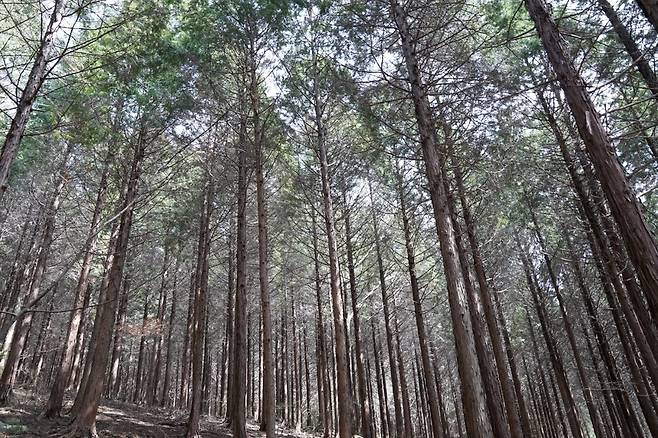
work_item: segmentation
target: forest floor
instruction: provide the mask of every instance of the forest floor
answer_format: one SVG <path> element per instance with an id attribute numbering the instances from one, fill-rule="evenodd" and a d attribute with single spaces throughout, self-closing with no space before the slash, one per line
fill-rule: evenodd
<path id="1" fill-rule="evenodd" d="M 97 420 L 97 430 L 100 437 L 125 438 L 155 438 L 184 437 L 187 416 L 182 413 L 164 409 L 143 407 L 132 404 L 105 400 L 101 403 Z M 57 420 L 47 420 L 40 415 L 46 400 L 29 392 L 16 390 L 11 405 L 0 408 L 0 438 L 9 437 L 46 437 L 53 436 L 58 432 L 65 430 L 68 420 L 65 416 Z M 233 436 L 229 430 L 223 426 L 219 418 L 202 418 L 202 438 L 228 438 Z M 311 437 L 312 435 L 277 429 L 277 437 L 288 438 Z M 264 436 L 254 424 L 247 424 L 248 436 L 253 438 Z"/>

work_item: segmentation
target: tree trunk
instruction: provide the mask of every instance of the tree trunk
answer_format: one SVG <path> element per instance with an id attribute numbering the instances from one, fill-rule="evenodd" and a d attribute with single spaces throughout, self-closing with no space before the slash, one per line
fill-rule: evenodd
<path id="1" fill-rule="evenodd" d="M 115 323 L 113 348 L 110 360 L 110 374 L 107 381 L 106 392 L 107 396 L 117 396 L 120 388 L 120 366 L 124 339 L 124 335 L 123 331 L 125 323 L 128 304 L 128 296 L 131 284 L 130 273 L 126 273 L 123 280 L 123 284 Z"/>
<path id="2" fill-rule="evenodd" d="M 6 340 L 11 342 L 7 356 L 4 360 L 4 364 L 0 378 L 0 405 L 6 404 L 12 391 L 21 354 L 25 346 L 29 329 L 31 325 L 34 313 L 29 310 L 48 292 L 41 292 L 43 278 L 46 271 L 54 234 L 56 217 L 61 201 L 61 195 L 68 178 L 65 171 L 71 149 L 70 144 L 66 149 L 61 165 L 55 174 L 56 185 L 48 205 L 35 267 L 32 276 L 28 292 L 23 302 L 21 311 L 19 311 L 16 321 L 13 335 Z"/>
<path id="3" fill-rule="evenodd" d="M 521 256 L 523 267 L 542 330 L 543 335 L 548 349 L 550 359 L 554 369 L 562 399 L 564 403 L 571 432 L 574 437 L 579 438 L 583 437 L 577 410 L 569 384 L 562 357 L 558 349 L 556 340 L 553 332 L 549 325 L 545 307 L 536 282 L 533 276 L 532 268 L 528 259 L 528 255 L 521 249 L 521 245 L 518 243 L 521 252 Z"/>
<path id="4" fill-rule="evenodd" d="M 267 438 L 273 438 L 275 434 L 275 410 L 272 351 L 272 323 L 268 268 L 268 235 L 266 191 L 263 167 L 262 137 L 259 119 L 255 118 L 254 123 L 259 128 L 255 130 L 256 142 L 255 158 L 256 174 L 258 225 L 258 238 L 259 272 L 261 319 L 262 335 L 262 363 L 263 383 L 262 406 L 262 419 L 260 425 L 260 430 L 265 432 Z M 258 114 L 257 109 L 259 105 L 256 90 L 252 90 L 252 102 L 256 118 Z"/>
<path id="5" fill-rule="evenodd" d="M 207 306 L 207 298 L 209 263 L 210 235 L 210 217 L 212 212 L 213 196 L 212 183 L 207 175 L 203 194 L 199 233 L 194 289 L 194 307 L 191 340 L 192 364 L 192 399 L 186 434 L 188 438 L 198 437 L 203 394 L 202 381 L 204 365 L 204 341 Z M 210 363 L 205 363 L 206 367 L 210 367 Z"/>
<path id="6" fill-rule="evenodd" d="M 231 428 L 235 438 L 246 438 L 245 421 L 245 401 L 246 357 L 247 314 L 246 255 L 247 226 L 246 219 L 247 187 L 246 138 L 246 121 L 243 115 L 240 124 L 240 135 L 238 147 L 238 175 L 237 210 L 236 282 L 234 340 L 231 374 L 229 378 L 231 382 L 229 404 Z"/>
<path id="7" fill-rule="evenodd" d="M 419 131 L 425 165 L 446 280 L 457 355 L 458 368 L 461 382 L 465 421 L 468 434 L 472 436 L 488 436 L 492 434 L 490 421 L 487 416 L 485 399 L 480 372 L 478 365 L 471 319 L 467 311 L 468 306 L 464 288 L 464 283 L 457 253 L 454 228 L 449 212 L 447 196 L 444 187 L 435 124 L 433 120 L 425 87 L 420 76 L 420 72 L 407 23 L 406 13 L 397 0 L 390 0 L 391 13 L 401 40 L 402 50 L 407 69 L 408 81 L 411 87 L 417 124 Z"/>
<path id="8" fill-rule="evenodd" d="M 612 214 L 618 226 L 630 258 L 640 280 L 645 297 L 653 309 L 658 309 L 658 246 L 645 220 L 641 206 L 626 178 L 623 168 L 616 155 L 612 142 L 601 121 L 587 90 L 583 80 L 564 50 L 561 35 L 543 0 L 525 0 L 526 6 L 542 41 L 550 62 L 557 76 L 577 125 L 579 133 L 585 144 L 611 209 Z M 658 12 L 654 0 L 645 12 Z M 650 0 L 640 0 L 648 4 Z"/>
<path id="9" fill-rule="evenodd" d="M 317 73 L 313 78 L 313 90 L 315 121 L 317 132 L 317 150 L 320 166 L 325 224 L 328 244 L 330 277 L 330 287 L 332 302 L 332 308 L 334 325 L 335 359 L 337 382 L 337 393 L 341 395 L 338 399 L 338 438 L 351 438 L 352 434 L 351 417 L 352 404 L 350 395 L 349 378 L 347 364 L 347 354 L 345 346 L 345 328 L 342 317 L 343 311 L 343 302 L 339 284 L 338 259 L 334 220 L 333 203 L 331 193 L 330 179 L 326 140 L 326 129 L 323 122 L 323 111 L 319 95 Z"/>
<path id="10" fill-rule="evenodd" d="M 314 260 L 314 275 L 316 296 L 317 312 L 317 340 L 316 345 L 318 361 L 317 372 L 319 412 L 323 427 L 323 437 L 327 438 L 330 433 L 329 414 L 330 416 L 329 407 L 330 392 L 328 382 L 327 347 L 324 332 L 324 324 L 322 298 L 322 290 L 321 286 L 319 256 L 315 205 L 311 205 L 312 233 L 312 237 Z"/>
<path id="11" fill-rule="evenodd" d="M 175 393 L 173 397 L 169 396 L 171 384 L 171 363 L 173 352 L 173 345 L 172 340 L 173 328 L 177 313 L 177 284 L 180 260 L 179 256 L 176 256 L 176 260 L 173 277 L 171 305 L 171 309 L 167 329 L 166 354 L 164 376 L 162 395 L 160 402 L 160 407 L 166 407 L 170 398 L 175 399 Z"/>
<path id="12" fill-rule="evenodd" d="M 353 255 L 350 212 L 345 188 L 343 191 L 343 199 L 345 206 L 345 210 L 344 214 L 346 246 L 352 313 L 354 329 L 355 347 L 355 357 L 357 377 L 358 395 L 361 422 L 360 425 L 360 435 L 364 438 L 370 438 L 373 436 L 371 415 L 371 408 L 368 399 L 362 349 L 360 329 L 360 322 L 358 308 L 358 296 L 356 282 L 356 278 Z"/>
<path id="13" fill-rule="evenodd" d="M 505 405 L 510 432 L 513 438 L 520 438 L 531 435 L 528 419 L 523 417 L 526 413 L 518 408 L 518 403 L 510 375 L 509 366 L 497 321 L 490 289 L 482 260 L 478 241 L 476 235 L 475 220 L 474 222 L 466 195 L 461 167 L 456 158 L 451 137 L 451 130 L 444 124 L 444 128 L 447 138 L 448 152 L 452 161 L 458 193 L 473 261 L 473 265 L 478 283 L 481 302 L 493 350 L 499 380 Z"/>
<path id="14" fill-rule="evenodd" d="M 435 438 L 444 438 L 441 420 L 439 406 L 439 399 L 432 375 L 433 370 L 431 364 L 421 300 L 416 271 L 415 253 L 412 240 L 412 233 L 411 228 L 407 214 L 406 197 L 402 177 L 397 171 L 397 187 L 400 205 L 400 210 L 404 234 L 407 259 L 407 263 L 414 308 L 414 312 L 420 347 L 420 354 L 422 362 L 422 370 L 425 380 L 425 384 L 428 397 L 432 435 Z"/>
<path id="15" fill-rule="evenodd" d="M 631 60 L 644 80 L 651 93 L 653 94 L 654 99 L 658 99 L 658 79 L 648 61 L 640 49 L 635 42 L 630 32 L 620 19 L 611 3 L 607 0 L 596 0 L 610 22 L 614 31 L 623 45 L 631 59 Z"/>
<path id="16" fill-rule="evenodd" d="M 99 309 L 100 317 L 98 323 L 99 330 L 92 356 L 86 359 L 92 363 L 88 380 L 85 386 L 82 401 L 72 426 L 74 433 L 96 436 L 96 417 L 110 351 L 110 347 L 115 316 L 132 223 L 134 209 L 138 194 L 138 188 L 142 162 L 146 146 L 144 129 L 140 128 L 126 191 L 123 200 L 119 228 L 115 246 L 113 250 L 114 256 L 109 270 L 107 287 L 104 294 L 105 303 L 102 303 Z"/>
<path id="17" fill-rule="evenodd" d="M 54 35 L 60 26 L 65 0 L 54 0 L 50 16 L 43 34 L 40 39 L 40 44 L 35 56 L 31 70 L 18 102 L 17 108 L 11 122 L 10 127 L 6 135 L 0 155 L 0 202 L 6 190 L 11 167 L 21 142 L 30 116 L 34 102 L 46 78 L 47 70 L 47 64 L 54 46 Z"/>

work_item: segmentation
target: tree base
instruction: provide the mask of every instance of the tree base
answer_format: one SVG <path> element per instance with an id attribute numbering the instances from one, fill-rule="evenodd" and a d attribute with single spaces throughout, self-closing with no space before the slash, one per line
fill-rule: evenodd
<path id="1" fill-rule="evenodd" d="M 85 426 L 78 424 L 75 421 L 63 431 L 56 432 L 50 435 L 53 438 L 99 438 L 96 428 L 95 422 L 89 426 Z"/>

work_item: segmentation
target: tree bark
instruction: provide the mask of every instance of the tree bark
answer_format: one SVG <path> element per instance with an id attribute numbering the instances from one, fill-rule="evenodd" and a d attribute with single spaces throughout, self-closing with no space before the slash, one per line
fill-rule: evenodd
<path id="1" fill-rule="evenodd" d="M 371 409 L 367 395 L 367 391 L 361 339 L 361 333 L 358 306 L 358 295 L 356 283 L 356 278 L 353 253 L 351 222 L 351 216 L 345 188 L 343 191 L 343 199 L 345 206 L 344 219 L 348 270 L 352 311 L 353 315 L 354 336 L 355 344 L 355 357 L 357 376 L 358 395 L 361 421 L 360 426 L 360 433 L 363 438 L 369 438 L 373 435 L 371 415 Z"/>
<path id="2" fill-rule="evenodd" d="M 247 354 L 246 350 L 247 320 L 246 251 L 247 230 L 246 215 L 247 190 L 246 135 L 246 121 L 243 115 L 240 124 L 240 132 L 238 148 L 237 224 L 236 269 L 237 287 L 235 297 L 235 313 L 234 342 L 230 380 L 231 384 L 230 388 L 229 405 L 231 429 L 235 438 L 246 438 L 245 421 L 245 387 Z"/>
<path id="3" fill-rule="evenodd" d="M 345 346 L 345 328 L 342 317 L 344 304 L 339 284 L 338 261 L 333 205 L 331 192 L 330 179 L 326 140 L 326 130 L 323 120 L 323 111 L 319 94 L 317 72 L 313 78 L 314 113 L 317 132 L 317 153 L 320 165 L 325 225 L 328 245 L 330 276 L 330 286 L 334 327 L 335 359 L 337 383 L 338 403 L 338 437 L 343 438 L 352 438 L 352 421 L 351 417 L 352 405 L 347 364 L 347 352 Z"/>
<path id="4" fill-rule="evenodd" d="M 54 0 L 51 13 L 48 22 L 41 38 L 27 82 L 23 90 L 0 153 L 0 203 L 7 188 L 11 166 L 16 155 L 24 134 L 32 109 L 35 100 L 45 80 L 47 72 L 47 65 L 54 46 L 54 35 L 60 26 L 65 0 Z"/>
<path id="5" fill-rule="evenodd" d="M 6 404 L 13 388 L 21 353 L 24 349 L 34 314 L 30 309 L 45 295 L 41 291 L 42 282 L 46 270 L 54 235 L 56 216 L 60 206 L 62 192 L 68 180 L 66 169 L 68 158 L 72 148 L 68 145 L 64 154 L 61 164 L 55 174 L 54 178 L 57 182 L 48 205 L 35 265 L 27 295 L 23 301 L 22 308 L 15 322 L 13 336 L 7 336 L 6 342 L 11 342 L 9 350 L 4 362 L 2 372 L 0 376 L 0 405 Z"/>
<path id="6" fill-rule="evenodd" d="M 602 123 L 586 88 L 584 81 L 565 52 L 560 33 L 548 10 L 544 0 L 525 0 L 525 4 L 538 32 L 551 64 L 565 95 L 567 102 L 576 121 L 579 133 L 584 142 L 599 179 L 615 220 L 618 226 L 630 258 L 640 280 L 645 297 L 654 309 L 658 308 L 658 247 L 643 215 L 642 208 L 626 178 L 623 168 L 616 155 L 612 142 Z M 658 11 L 654 4 L 647 9 L 654 12 Z"/>
<path id="7" fill-rule="evenodd" d="M 123 198 L 118 234 L 113 252 L 112 262 L 109 270 L 107 286 L 104 295 L 105 302 L 101 304 L 98 310 L 100 314 L 98 325 L 99 329 L 92 357 L 87 358 L 92 364 L 79 409 L 72 424 L 73 432 L 96 437 L 96 417 L 110 351 L 110 347 L 115 316 L 132 223 L 135 204 L 137 200 L 141 166 L 145 151 L 146 144 L 144 128 L 141 127 L 138 137 L 125 194 Z"/>
<path id="8" fill-rule="evenodd" d="M 478 365 L 471 319 L 469 314 L 463 279 L 456 248 L 454 225 L 449 214 L 447 195 L 445 191 L 441 168 L 441 162 L 436 135 L 436 127 L 433 120 L 425 87 L 420 76 L 420 71 L 407 22 L 406 12 L 396 0 L 390 0 L 391 14 L 401 40 L 402 50 L 407 69 L 408 81 L 411 88 L 415 111 L 434 214 L 446 280 L 457 355 L 458 368 L 462 385 L 462 393 L 465 421 L 468 434 L 472 436 L 490 436 L 492 433 L 490 420 L 487 416 L 485 399 L 480 371 Z"/>
<path id="9" fill-rule="evenodd" d="M 193 328 L 191 340 L 192 364 L 192 398 L 186 433 L 187 438 L 193 438 L 199 436 L 199 423 L 201 412 L 203 394 L 202 381 L 204 365 L 204 349 L 205 327 L 206 321 L 210 239 L 210 217 L 212 212 L 213 196 L 213 187 L 209 176 L 207 175 L 202 199 L 197 252 L 197 260 L 196 264 L 194 296 Z M 205 363 L 206 367 L 210 367 L 210 363 Z"/>
<path id="10" fill-rule="evenodd" d="M 415 251 L 413 245 L 411 228 L 407 214 L 406 196 L 404 189 L 402 175 L 397 171 L 397 188 L 400 205 L 400 214 L 401 214 L 407 258 L 407 263 L 413 302 L 416 325 L 420 347 L 420 353 L 422 364 L 422 370 L 425 380 L 425 385 L 428 398 L 432 436 L 435 438 L 444 438 L 439 407 L 439 399 L 432 375 L 433 368 L 431 364 L 421 300 L 416 271 Z"/>

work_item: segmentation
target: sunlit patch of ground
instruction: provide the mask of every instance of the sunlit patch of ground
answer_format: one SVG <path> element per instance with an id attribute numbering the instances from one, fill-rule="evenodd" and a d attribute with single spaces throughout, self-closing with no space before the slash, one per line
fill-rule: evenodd
<path id="1" fill-rule="evenodd" d="M 183 437 L 185 433 L 185 424 L 187 417 L 182 413 L 156 408 L 149 408 L 113 401 L 106 401 L 101 405 L 97 419 L 97 429 L 100 437 L 123 438 L 156 438 Z M 9 437 L 46 437 L 59 430 L 63 430 L 70 420 L 65 417 L 55 420 L 44 419 L 40 414 L 45 402 L 43 398 L 22 390 L 17 390 L 9 406 L 0 408 L 0 438 Z M 207 418 L 202 421 L 202 438 L 228 438 L 232 436 L 218 418 Z M 293 438 L 312 437 L 313 435 L 288 431 L 277 428 L 277 438 Z M 255 424 L 248 424 L 248 435 L 255 438 L 264 436 Z"/>

